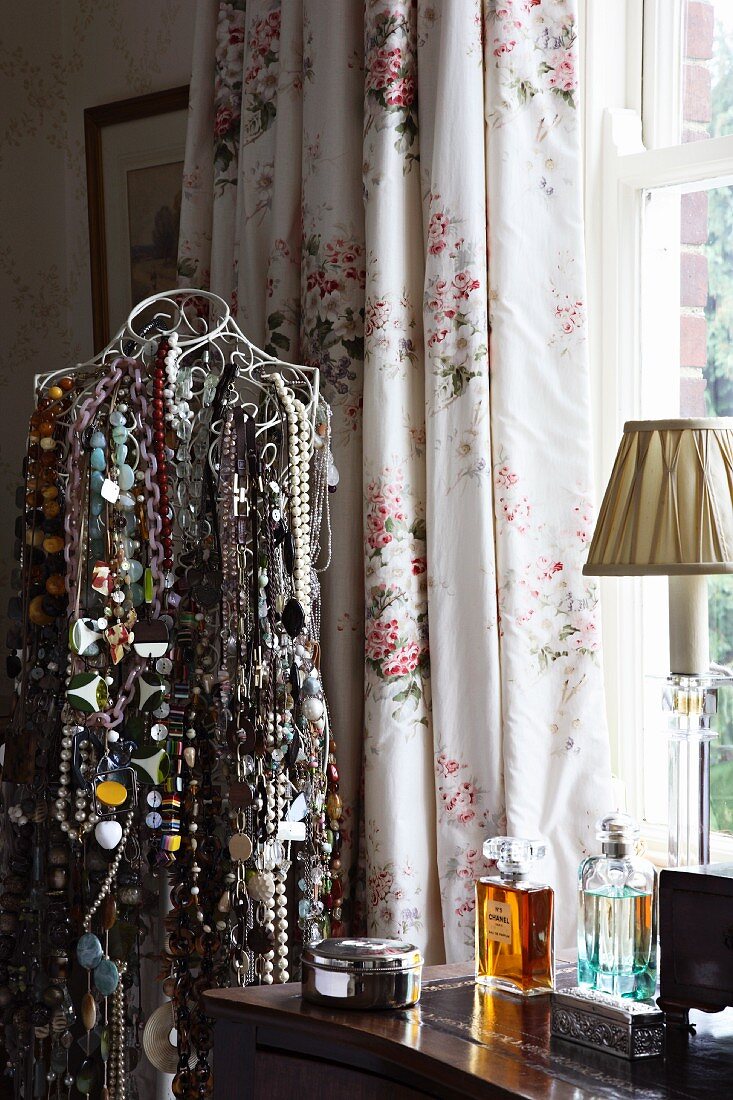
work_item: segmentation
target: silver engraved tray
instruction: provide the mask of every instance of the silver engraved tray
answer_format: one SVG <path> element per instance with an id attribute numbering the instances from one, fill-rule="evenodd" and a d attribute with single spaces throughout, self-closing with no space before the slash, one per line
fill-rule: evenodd
<path id="1" fill-rule="evenodd" d="M 664 1051 L 664 1014 L 651 1002 L 635 1002 L 613 997 L 600 992 L 575 987 L 551 993 L 551 1035 L 556 1037 L 616 1056 L 631 1060 L 661 1055 Z"/>

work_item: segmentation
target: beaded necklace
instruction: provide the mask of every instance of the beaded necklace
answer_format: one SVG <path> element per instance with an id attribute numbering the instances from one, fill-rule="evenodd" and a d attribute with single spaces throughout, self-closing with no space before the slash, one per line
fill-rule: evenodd
<path id="1" fill-rule="evenodd" d="M 21 513 L 16 524 L 15 557 L 20 563 L 12 578 L 19 595 L 10 599 L 7 672 L 17 679 L 17 699 L 6 741 L 4 773 L 8 825 L 2 895 L 0 899 L 0 1004 L 11 1011 L 14 1033 L 8 1044 L 9 1068 L 17 1087 L 42 1093 L 44 1079 L 50 1089 L 68 1078 L 67 1053 L 72 1037 L 68 1030 L 69 916 L 70 861 L 62 833 L 48 812 L 57 794 L 57 777 L 64 761 L 60 749 L 60 671 L 64 664 L 66 648 L 64 565 L 64 421 L 74 395 L 74 381 L 64 376 L 40 398 L 29 425 L 27 458 L 24 463 L 25 484 L 17 496 Z M 23 1068 L 24 1053 L 32 1059 Z"/>

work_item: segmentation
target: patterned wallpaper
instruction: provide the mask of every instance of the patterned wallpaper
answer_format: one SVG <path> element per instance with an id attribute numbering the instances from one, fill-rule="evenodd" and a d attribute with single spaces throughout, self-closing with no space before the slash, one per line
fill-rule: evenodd
<path id="1" fill-rule="evenodd" d="M 0 313 L 4 345 L 0 357 L 0 642 L 4 644 L 8 580 L 12 565 L 12 531 L 16 513 L 14 500 L 24 448 L 27 419 L 32 408 L 33 374 L 89 358 L 93 351 L 89 273 L 83 116 L 86 107 L 187 83 L 190 79 L 196 4 L 189 0 L 60 0 L 44 0 L 30 8 L 24 4 L 6 5 L 3 16 L 3 48 L 0 54 Z M 0 668 L 0 699 L 7 694 L 5 678 Z"/>

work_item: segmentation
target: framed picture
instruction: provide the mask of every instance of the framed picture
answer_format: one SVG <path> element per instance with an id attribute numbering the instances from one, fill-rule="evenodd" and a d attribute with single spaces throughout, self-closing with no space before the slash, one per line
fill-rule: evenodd
<path id="1" fill-rule="evenodd" d="M 88 196 L 94 347 L 97 352 L 107 344 L 135 304 L 158 291 L 170 289 L 176 286 L 176 267 L 189 88 L 185 86 L 88 108 L 84 113 Z"/>

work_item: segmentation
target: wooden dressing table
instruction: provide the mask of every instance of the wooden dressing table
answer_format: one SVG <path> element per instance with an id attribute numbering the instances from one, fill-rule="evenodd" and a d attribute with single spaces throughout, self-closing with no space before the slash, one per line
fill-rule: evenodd
<path id="1" fill-rule="evenodd" d="M 537 1100 L 673 1100 L 686 1098 L 733 1099 L 733 1009 L 714 1016 L 692 1013 L 698 1034 L 668 1033 L 666 1056 L 632 1063 L 550 1038 L 548 996 L 523 1000 L 477 990 L 465 964 L 425 968 L 421 1001 L 414 1009 L 379 1013 L 332 1011 L 302 1002 L 299 984 L 206 992 L 206 1008 L 215 1021 L 215 1100 L 337 1100 L 397 1100 L 522 1097 Z M 574 967 L 562 963 L 558 968 L 558 986 L 573 985 Z"/>

